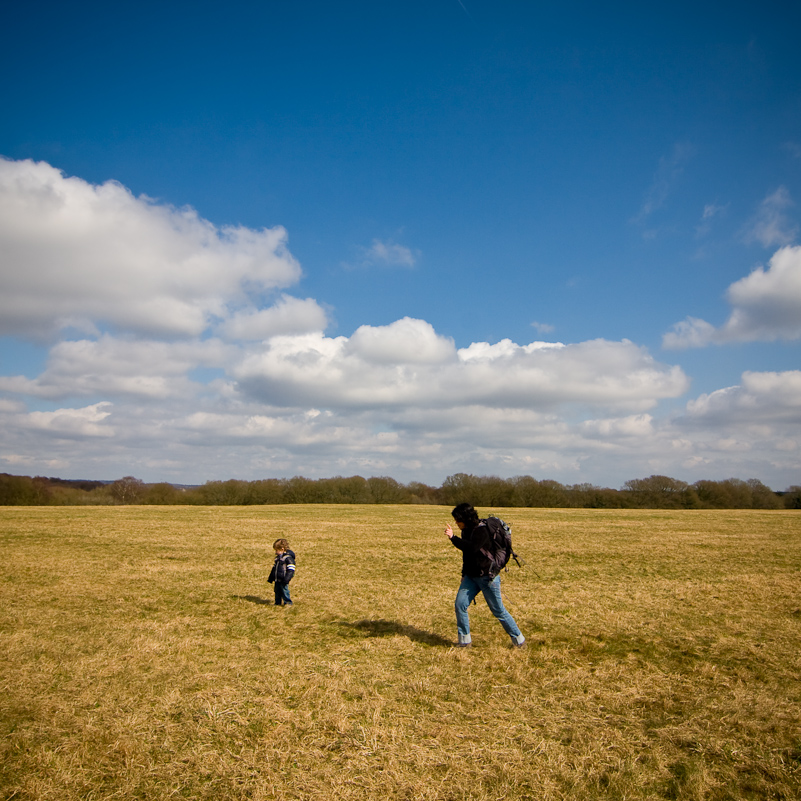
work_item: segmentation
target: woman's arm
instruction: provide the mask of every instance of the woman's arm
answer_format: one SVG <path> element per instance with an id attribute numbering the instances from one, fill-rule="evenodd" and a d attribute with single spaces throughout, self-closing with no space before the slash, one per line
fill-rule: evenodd
<path id="1" fill-rule="evenodd" d="M 451 524 L 447 524 L 445 528 L 445 534 L 450 540 L 452 544 L 460 550 L 464 550 L 464 541 L 459 536 L 454 534 Z"/>

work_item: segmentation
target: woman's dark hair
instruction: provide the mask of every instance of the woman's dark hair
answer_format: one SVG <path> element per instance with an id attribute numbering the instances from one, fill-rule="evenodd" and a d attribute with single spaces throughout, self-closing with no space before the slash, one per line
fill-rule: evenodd
<path id="1" fill-rule="evenodd" d="M 478 514 L 471 504 L 467 503 L 460 503 L 453 509 L 451 513 L 455 521 L 464 523 L 467 526 L 471 528 L 478 524 L 479 520 Z"/>

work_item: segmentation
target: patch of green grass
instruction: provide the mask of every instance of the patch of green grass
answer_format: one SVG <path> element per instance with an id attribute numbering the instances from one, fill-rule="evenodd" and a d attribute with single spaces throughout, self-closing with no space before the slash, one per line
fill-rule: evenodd
<path id="1" fill-rule="evenodd" d="M 513 524 L 516 549 L 529 560 L 526 568 L 511 567 L 502 579 L 505 600 L 529 640 L 529 648 L 515 651 L 481 599 L 470 611 L 475 647 L 455 650 L 454 596 L 459 582 L 460 556 L 441 533 L 450 510 L 436 507 L 278 506 L 237 508 L 137 507 L 0 508 L 0 799 L 388 799 L 746 799 L 801 798 L 801 521 L 794 512 L 496 510 Z M 272 562 L 271 542 L 286 535 L 299 556 L 291 609 L 275 608 L 266 578 Z"/>

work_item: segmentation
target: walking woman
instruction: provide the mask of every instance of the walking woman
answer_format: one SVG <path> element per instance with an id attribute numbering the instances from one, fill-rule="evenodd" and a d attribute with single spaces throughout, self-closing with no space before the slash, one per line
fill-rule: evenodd
<path id="1" fill-rule="evenodd" d="M 445 533 L 455 547 L 461 550 L 463 559 L 461 584 L 456 596 L 455 607 L 459 648 L 472 646 L 468 609 L 470 604 L 479 592 L 483 594 L 488 606 L 510 637 L 514 647 L 523 647 L 526 641 L 515 621 L 505 608 L 501 596 L 499 575 L 491 576 L 491 560 L 484 554 L 492 549 L 491 535 L 487 526 L 479 517 L 473 506 L 467 503 L 461 503 L 455 507 L 451 513 L 462 536 L 455 534 L 450 524 L 446 526 Z"/>

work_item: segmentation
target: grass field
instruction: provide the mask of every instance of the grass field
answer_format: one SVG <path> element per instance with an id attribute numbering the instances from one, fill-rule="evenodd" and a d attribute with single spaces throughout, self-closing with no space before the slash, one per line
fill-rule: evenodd
<path id="1" fill-rule="evenodd" d="M 0 800 L 14 799 L 386 799 L 537 799 L 800 799 L 801 783 L 801 517 L 797 512 L 700 512 L 497 509 L 513 526 L 516 546 L 529 563 L 503 575 L 504 597 L 530 645 L 516 651 L 481 599 L 471 610 L 474 648 L 456 650 L 453 600 L 459 580 L 460 555 L 442 535 L 449 509 L 411 506 L 283 506 L 275 507 L 1 508 L 0 513 Z M 286 535 L 299 558 L 293 609 L 275 608 L 266 579 L 272 562 L 271 542 Z"/>

